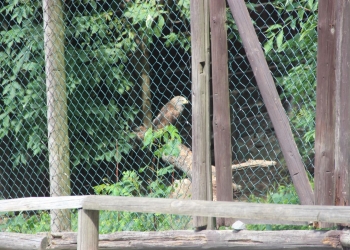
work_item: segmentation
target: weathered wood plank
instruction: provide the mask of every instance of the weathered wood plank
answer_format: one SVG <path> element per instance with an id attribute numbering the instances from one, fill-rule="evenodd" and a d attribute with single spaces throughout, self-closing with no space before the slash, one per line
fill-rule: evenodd
<path id="1" fill-rule="evenodd" d="M 216 196 L 218 201 L 233 201 L 232 178 L 232 171 L 231 167 L 232 163 L 231 132 L 231 123 L 230 108 L 228 78 L 228 54 L 227 43 L 226 18 L 226 0 L 209 0 L 210 12 L 211 47 L 212 69 L 213 108 L 213 124 L 214 146 L 215 162 L 217 186 L 217 192 Z M 232 218 L 217 218 L 217 226 L 230 226 L 233 222 Z"/>
<path id="2" fill-rule="evenodd" d="M 217 217 L 230 217 L 240 219 L 273 220 L 271 221 L 315 221 L 339 223 L 350 223 L 350 206 L 333 206 L 270 204 L 251 203 L 239 202 L 219 202 L 196 200 L 183 200 L 156 198 L 135 197 L 99 196 L 93 195 L 89 196 L 63 197 L 48 197 L 26 198 L 7 200 L 0 200 L 0 211 L 48 210 L 52 208 L 57 209 L 82 208 L 88 210 L 99 210 L 122 211 L 152 213 L 174 214 L 198 216 Z"/>
<path id="3" fill-rule="evenodd" d="M 65 209 L 82 208 L 83 201 L 86 196 L 63 196 L 61 197 L 37 197 L 23 198 L 4 200 L 0 200 L 0 212 L 21 211 L 40 210 L 61 209 Z"/>
<path id="4" fill-rule="evenodd" d="M 272 77 L 266 61 L 247 9 L 244 0 L 228 0 L 231 11 L 237 25 L 240 36 L 249 61 L 251 65 L 259 88 L 268 112 L 272 122 L 286 162 L 297 193 L 299 197 L 301 204 L 306 205 L 310 205 L 314 204 L 314 195 L 310 184 L 299 152 L 295 143 L 288 119 L 279 97 Z"/>
<path id="5" fill-rule="evenodd" d="M 233 249 L 237 250 L 264 249 L 330 249 L 340 248 L 340 244 L 339 239 L 343 232 L 341 231 L 275 231 L 245 231 L 235 232 L 227 230 L 220 230 L 216 231 L 206 230 L 201 232 L 187 231 L 142 232 L 120 232 L 107 235 L 100 235 L 99 245 L 99 249 L 117 250 L 118 249 Z M 53 235 L 51 249 L 76 249 L 77 233 L 57 233 Z"/>
<path id="6" fill-rule="evenodd" d="M 335 91 L 336 87 L 335 76 L 336 35 L 335 31 L 336 19 L 336 1 L 330 0 L 319 1 L 318 39 L 317 73 L 316 122 L 315 153 L 315 177 L 314 179 L 315 205 L 335 205 L 334 195 L 335 195 L 334 185 L 335 151 L 335 111 L 336 107 L 335 98 Z M 332 225 L 319 225 L 322 227 L 332 227 Z"/>
<path id="7" fill-rule="evenodd" d="M 291 205 L 269 204 L 250 203 L 238 202 L 220 202 L 193 200 L 185 200 L 165 199 L 134 197 L 91 196 L 87 196 L 82 205 L 84 209 L 97 210 L 128 211 L 133 212 L 155 213 L 174 214 L 198 216 L 221 217 L 230 217 L 240 219 L 247 219 L 283 221 L 315 221 L 341 223 L 350 223 L 350 207 L 321 206 L 303 205 Z"/>
<path id="8" fill-rule="evenodd" d="M 95 210 L 91 210 L 79 209 L 78 214 L 78 229 L 77 246 L 77 250 L 98 250 L 99 234 L 99 211 Z"/>
<path id="9" fill-rule="evenodd" d="M 47 236 L 45 235 L 32 235 L 28 234 L 12 233 L 7 233 L 1 232 L 0 235 L 0 250 L 44 250 L 47 248 L 48 244 Z"/>
<path id="10" fill-rule="evenodd" d="M 207 200 L 209 188 L 208 187 L 211 175 L 208 176 L 211 167 L 210 156 L 210 129 L 209 120 L 210 116 L 209 107 L 209 72 L 210 62 L 207 61 L 210 50 L 208 39 L 209 35 L 209 27 L 206 15 L 208 0 L 190 0 L 191 22 L 191 36 L 192 58 L 192 150 L 193 154 L 192 185 L 192 198 L 198 200 Z M 196 217 L 193 219 L 195 228 L 202 228 L 206 227 L 208 222 L 207 218 Z"/>
<path id="11" fill-rule="evenodd" d="M 350 53 L 349 49 L 350 43 L 350 1 L 341 0 L 336 2 L 337 6 L 336 14 L 337 12 L 337 21 L 336 32 L 337 36 L 336 67 L 336 104 L 337 106 L 336 117 L 335 156 L 335 204 L 342 206 L 349 206 L 350 198 L 350 183 L 349 185 L 350 178 L 349 174 L 350 162 L 350 104 L 349 100 L 350 92 Z"/>
<path id="12" fill-rule="evenodd" d="M 208 66 L 211 64 L 210 41 L 210 17 L 209 0 L 204 0 L 204 12 L 205 31 L 207 32 L 205 36 L 205 46 L 206 52 L 205 50 L 206 61 L 208 65 L 205 69 L 206 74 L 207 94 L 206 98 L 207 98 L 206 102 L 208 115 L 207 117 L 208 127 L 207 125 L 206 141 L 208 144 L 207 148 L 208 152 L 206 156 L 206 160 L 207 164 L 206 163 L 207 191 L 207 201 L 213 201 L 213 188 L 212 177 L 211 158 L 212 160 L 210 147 L 211 141 L 211 135 L 210 112 L 210 79 L 211 67 Z M 215 218 L 209 217 L 207 223 L 207 230 L 211 230 L 215 229 L 216 225 Z"/>

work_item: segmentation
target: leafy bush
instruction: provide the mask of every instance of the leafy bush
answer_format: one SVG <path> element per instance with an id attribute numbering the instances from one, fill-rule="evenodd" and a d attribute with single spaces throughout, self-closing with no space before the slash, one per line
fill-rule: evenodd
<path id="1" fill-rule="evenodd" d="M 292 109 L 289 114 L 294 130 L 294 134 L 298 145 L 303 157 L 311 161 L 313 154 L 315 135 L 315 117 L 316 95 L 316 68 L 317 44 L 318 1 L 313 0 L 287 1 L 275 0 L 270 3 L 278 10 L 280 16 L 286 15 L 289 17 L 281 24 L 270 25 L 266 32 L 267 41 L 264 45 L 265 52 L 268 60 L 278 68 L 279 72 L 275 74 L 275 78 L 278 85 L 282 86 L 284 91 L 281 97 L 290 100 Z"/>
<path id="2" fill-rule="evenodd" d="M 17 215 L 13 213 L 2 214 L 3 221 L 0 225 L 0 231 L 2 232 L 7 231 L 5 232 L 27 233 L 32 234 L 40 232 L 46 232 L 50 231 L 50 214 L 43 211 L 39 212 L 35 215 L 31 215 L 31 216 L 27 214 L 22 212 Z"/>
<path id="3" fill-rule="evenodd" d="M 138 47 L 137 37 L 146 37 L 147 46 L 151 46 L 156 39 L 161 39 L 166 46 L 178 45 L 187 51 L 190 45 L 188 33 L 183 33 L 172 27 L 181 23 L 189 25 L 189 0 L 165 5 L 155 0 L 144 1 L 139 0 L 122 2 L 111 0 L 102 2 L 93 0 L 63 2 L 65 30 L 65 62 L 67 93 L 71 164 L 75 166 L 79 164 L 89 166 L 98 165 L 102 161 L 122 161 L 122 154 L 128 154 L 132 148 L 130 141 L 134 135 L 129 127 L 134 121 L 139 110 L 130 94 L 134 90 L 136 81 L 130 55 L 136 55 Z M 30 157 L 45 159 L 36 162 L 44 168 L 48 166 L 47 156 L 47 117 L 44 56 L 42 0 L 27 1 L 7 0 L 0 4 L 0 14 L 3 15 L 4 25 L 0 32 L 0 70 L 1 85 L 0 139 L 10 137 L 13 167 L 19 164 L 26 164 Z M 180 21 L 169 20 L 170 13 L 175 14 Z M 118 155 L 115 146 L 116 140 L 118 140 Z"/>
<path id="4" fill-rule="evenodd" d="M 128 171 L 124 171 L 121 180 L 113 184 L 107 182 L 94 187 L 95 193 L 103 195 L 128 196 L 128 197 L 139 196 L 143 196 L 155 198 L 168 198 L 173 190 L 173 187 L 167 183 L 166 176 L 174 171 L 174 167 L 172 165 L 162 168 L 157 165 L 156 174 L 156 179 L 148 182 L 146 188 L 143 187 L 143 182 L 140 178 L 140 173 L 151 167 L 147 166 L 139 169 L 139 173 L 134 170 Z M 186 228 L 190 218 L 186 216 L 170 215 L 121 212 L 116 212 L 104 211 L 100 213 L 100 232 L 104 233 L 125 230 L 134 230 L 139 231 L 160 230 L 181 229 Z M 177 129 L 173 125 L 169 125 L 164 128 L 153 131 L 151 127 L 145 134 L 143 143 L 144 147 L 149 148 L 158 159 L 164 154 L 169 155 L 178 156 L 179 153 L 178 146 L 181 142 L 181 139 Z"/>
<path id="5" fill-rule="evenodd" d="M 294 187 L 292 184 L 284 186 L 285 185 L 279 185 L 276 192 L 268 192 L 267 197 L 263 198 L 253 196 L 250 196 L 250 201 L 255 202 L 261 203 L 284 204 L 299 204 L 299 199 Z M 269 230 L 289 230 L 296 229 L 294 230 L 312 229 L 306 225 L 305 226 L 293 225 L 280 225 L 258 224 L 250 224 L 245 227 L 249 230 L 256 230 L 260 231 Z M 275 190 L 277 189 L 272 189 Z"/>
<path id="6" fill-rule="evenodd" d="M 184 216 L 157 214 L 123 212 L 100 211 L 100 233 L 107 233 L 126 230 L 131 231 L 169 230 L 172 229 L 182 229 L 188 225 L 189 217 Z M 146 193 L 142 186 L 142 182 L 139 177 L 139 174 L 135 171 L 124 171 L 122 179 L 118 182 L 113 184 L 105 183 L 94 187 L 96 194 L 123 196 L 143 196 L 159 198 L 165 197 L 169 197 L 172 190 L 172 186 L 167 186 L 162 179 L 166 174 L 173 171 L 173 166 L 169 166 L 169 167 L 161 169 L 157 171 L 157 179 L 149 183 Z M 143 172 L 145 168 L 139 170 Z"/>

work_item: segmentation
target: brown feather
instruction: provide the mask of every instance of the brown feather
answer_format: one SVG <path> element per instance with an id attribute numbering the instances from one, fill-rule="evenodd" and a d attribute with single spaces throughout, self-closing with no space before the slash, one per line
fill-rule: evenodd
<path id="1" fill-rule="evenodd" d="M 153 120 L 153 127 L 159 129 L 171 124 L 174 124 L 184 110 L 184 104 L 188 103 L 187 99 L 181 96 L 177 96 L 172 99 L 165 105 L 163 107 L 157 117 Z"/>

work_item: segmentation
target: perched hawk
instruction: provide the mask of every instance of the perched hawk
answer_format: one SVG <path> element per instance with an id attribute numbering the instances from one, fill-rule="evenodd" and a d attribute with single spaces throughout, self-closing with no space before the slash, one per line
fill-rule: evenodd
<path id="1" fill-rule="evenodd" d="M 153 121 L 153 127 L 159 129 L 164 127 L 170 124 L 174 124 L 181 114 L 184 109 L 184 105 L 188 103 L 189 103 L 187 99 L 181 96 L 177 96 L 172 99 L 161 109 L 159 114 L 158 115 Z"/>

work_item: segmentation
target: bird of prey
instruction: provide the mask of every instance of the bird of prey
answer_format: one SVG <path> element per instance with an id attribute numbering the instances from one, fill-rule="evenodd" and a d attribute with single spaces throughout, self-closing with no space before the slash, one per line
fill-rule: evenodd
<path id="1" fill-rule="evenodd" d="M 160 110 L 160 112 L 157 117 L 153 120 L 153 127 L 159 129 L 171 124 L 174 124 L 184 110 L 184 105 L 189 103 L 187 99 L 181 96 L 177 96 L 173 98 Z"/>

